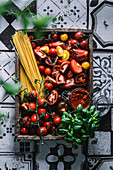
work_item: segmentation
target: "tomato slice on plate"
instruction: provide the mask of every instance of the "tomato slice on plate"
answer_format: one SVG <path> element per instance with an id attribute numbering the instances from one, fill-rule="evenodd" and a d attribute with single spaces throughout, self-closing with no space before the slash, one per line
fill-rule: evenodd
<path id="1" fill-rule="evenodd" d="M 70 65 L 72 71 L 77 74 L 82 72 L 82 67 L 76 60 L 72 59 Z"/>

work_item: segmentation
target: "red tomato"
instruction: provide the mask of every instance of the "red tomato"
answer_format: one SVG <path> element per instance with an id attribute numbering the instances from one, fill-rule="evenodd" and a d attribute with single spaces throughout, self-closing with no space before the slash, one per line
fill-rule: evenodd
<path id="1" fill-rule="evenodd" d="M 42 65 L 41 65 L 37 68 L 39 68 L 39 70 L 41 73 L 45 71 L 45 67 Z"/>
<path id="2" fill-rule="evenodd" d="M 41 129 L 42 135 L 46 135 L 47 133 L 47 128 L 45 127 L 40 127 L 40 130 L 39 129 L 38 127 L 37 131 L 38 135 L 40 135 L 40 131 Z"/>
<path id="3" fill-rule="evenodd" d="M 33 40 L 33 36 L 29 36 L 29 39 L 32 40 Z"/>
<path id="4" fill-rule="evenodd" d="M 56 116 L 53 121 L 55 125 L 60 125 L 61 123 L 61 117 L 60 116 Z"/>
<path id="5" fill-rule="evenodd" d="M 24 102 L 20 107 L 22 111 L 28 111 L 28 107 L 27 103 Z"/>
<path id="6" fill-rule="evenodd" d="M 44 108 L 39 108 L 38 111 L 38 115 L 41 115 L 42 113 L 46 114 L 46 109 Z"/>
<path id="7" fill-rule="evenodd" d="M 58 63 L 61 64 L 66 60 L 58 60 Z"/>
<path id="8" fill-rule="evenodd" d="M 45 70 L 45 74 L 49 76 L 49 74 L 50 76 L 52 72 L 50 68 L 46 68 Z"/>
<path id="9" fill-rule="evenodd" d="M 50 117 L 48 113 L 46 113 L 44 119 L 46 121 L 48 121 Z"/>
<path id="10" fill-rule="evenodd" d="M 54 57 L 55 56 L 57 55 L 57 50 L 55 48 L 51 48 L 49 51 L 49 55 Z"/>
<path id="11" fill-rule="evenodd" d="M 29 131 L 27 131 L 29 130 L 23 127 L 21 129 L 21 133 L 24 134 L 28 134 Z"/>
<path id="12" fill-rule="evenodd" d="M 51 91 L 53 88 L 53 84 L 49 83 L 45 83 L 45 86 L 43 87 L 47 88 L 48 91 Z"/>
<path id="13" fill-rule="evenodd" d="M 88 55 L 88 51 L 86 50 L 77 49 L 73 49 L 72 54 L 72 58 L 76 60 L 77 61 L 81 61 L 85 60 Z"/>
<path id="14" fill-rule="evenodd" d="M 58 92 L 56 90 L 52 90 L 48 97 L 47 98 L 47 103 L 50 105 L 55 105 L 53 104 L 57 103 L 58 99 Z"/>
<path id="15" fill-rule="evenodd" d="M 73 39 L 72 41 L 71 39 L 71 45 L 75 47 L 78 47 L 79 43 L 77 40 Z"/>
<path id="16" fill-rule="evenodd" d="M 88 43 L 88 41 L 86 40 L 82 40 L 80 43 L 80 47 L 84 49 L 87 47 Z"/>
<path id="17" fill-rule="evenodd" d="M 44 104 L 46 101 L 46 99 L 44 98 L 39 98 L 38 101 L 38 105 L 40 106 L 44 106 Z"/>
<path id="18" fill-rule="evenodd" d="M 33 114 L 31 117 L 31 122 L 32 122 L 36 123 L 37 121 L 37 114 Z"/>
<path id="19" fill-rule="evenodd" d="M 35 48 L 36 48 L 37 44 L 35 42 L 31 42 L 32 47 Z"/>
<path id="20" fill-rule="evenodd" d="M 53 36 L 52 34 L 52 38 L 55 40 L 57 40 L 58 36 L 58 34 L 54 34 Z"/>
<path id="21" fill-rule="evenodd" d="M 77 34 L 76 32 L 74 36 L 76 40 L 81 41 L 83 38 L 83 33 L 81 32 L 77 32 Z"/>
<path id="22" fill-rule="evenodd" d="M 52 116 L 55 117 L 56 115 L 56 113 L 54 112 L 52 112 Z"/>
<path id="23" fill-rule="evenodd" d="M 30 117 L 26 116 L 22 119 L 23 126 L 26 127 L 30 127 Z"/>
<path id="24" fill-rule="evenodd" d="M 29 97 L 33 99 L 37 97 L 37 92 L 35 90 L 31 90 L 29 93 Z"/>
<path id="25" fill-rule="evenodd" d="M 56 127 L 52 125 L 51 128 L 51 133 L 56 132 Z"/>
<path id="26" fill-rule="evenodd" d="M 82 67 L 76 60 L 72 59 L 70 65 L 72 71 L 77 74 L 82 72 Z"/>
<path id="27" fill-rule="evenodd" d="M 33 102 L 32 102 L 28 104 L 28 107 L 30 111 L 37 109 L 36 108 L 36 104 Z"/>
<path id="28" fill-rule="evenodd" d="M 51 123 L 49 122 L 45 122 L 44 125 L 47 129 L 50 129 L 51 125 Z"/>

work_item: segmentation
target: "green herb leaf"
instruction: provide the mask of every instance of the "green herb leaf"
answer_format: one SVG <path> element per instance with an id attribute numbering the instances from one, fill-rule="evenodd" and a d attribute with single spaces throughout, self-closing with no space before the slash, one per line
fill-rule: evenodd
<path id="1" fill-rule="evenodd" d="M 95 118 L 99 116 L 100 115 L 100 111 L 95 111 L 93 115 Z"/>
<path id="2" fill-rule="evenodd" d="M 105 26 L 106 27 L 110 26 L 108 25 L 106 20 L 104 20 L 103 23 Z"/>
<path id="3" fill-rule="evenodd" d="M 80 129 L 82 126 L 78 125 L 75 125 L 73 129 L 74 131 L 75 129 L 75 131 Z"/>
<path id="4" fill-rule="evenodd" d="M 95 109 L 95 105 L 94 105 L 90 107 L 90 113 L 93 113 Z"/>
<path id="5" fill-rule="evenodd" d="M 79 104 L 76 109 L 76 112 L 81 112 L 83 108 L 84 107 L 80 104 Z"/>

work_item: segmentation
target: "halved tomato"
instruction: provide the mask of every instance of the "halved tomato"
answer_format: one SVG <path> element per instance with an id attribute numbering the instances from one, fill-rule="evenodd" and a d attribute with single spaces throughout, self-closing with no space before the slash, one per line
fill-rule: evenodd
<path id="1" fill-rule="evenodd" d="M 86 50 L 73 49 L 72 52 L 72 58 L 76 60 L 77 61 L 81 61 L 85 60 L 88 55 L 88 51 Z"/>
<path id="2" fill-rule="evenodd" d="M 77 74 L 82 72 L 82 67 L 76 60 L 72 59 L 70 65 L 72 71 Z"/>

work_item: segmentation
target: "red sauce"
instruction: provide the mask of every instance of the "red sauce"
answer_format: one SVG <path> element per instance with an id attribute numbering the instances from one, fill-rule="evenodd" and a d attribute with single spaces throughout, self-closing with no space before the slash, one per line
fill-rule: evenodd
<path id="1" fill-rule="evenodd" d="M 78 89 L 74 91 L 70 94 L 70 102 L 74 109 L 75 107 L 75 110 L 80 103 L 83 107 L 83 109 L 87 108 L 89 106 L 90 102 L 90 96 L 87 94 L 89 94 L 86 90 L 82 89 Z"/>

